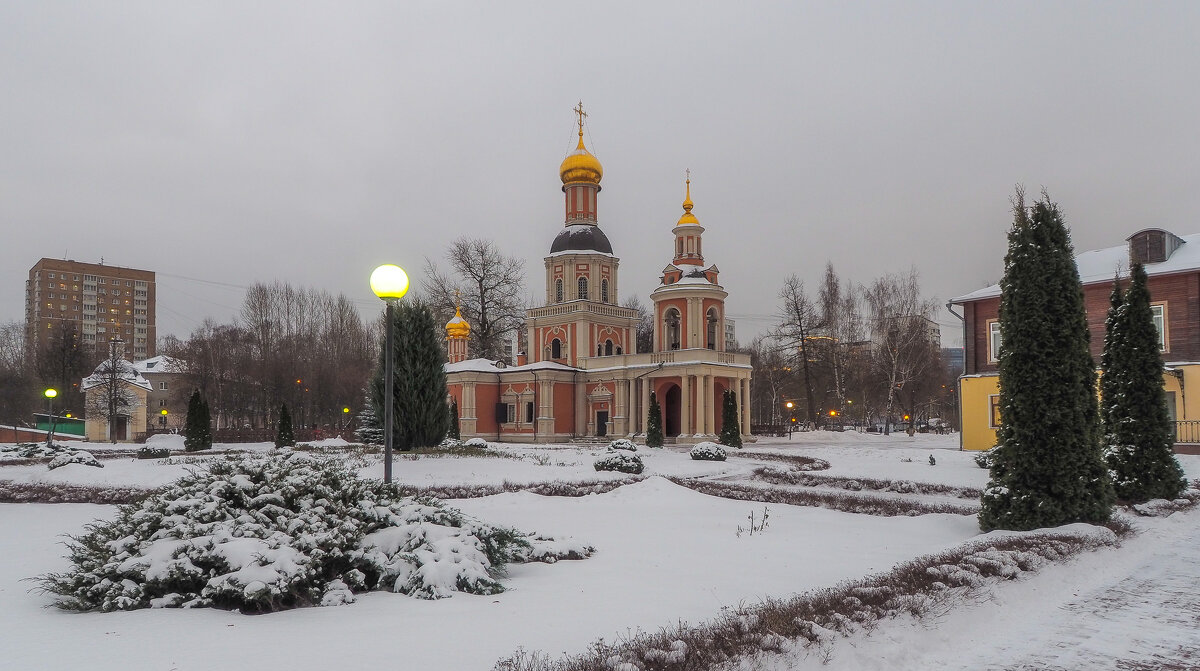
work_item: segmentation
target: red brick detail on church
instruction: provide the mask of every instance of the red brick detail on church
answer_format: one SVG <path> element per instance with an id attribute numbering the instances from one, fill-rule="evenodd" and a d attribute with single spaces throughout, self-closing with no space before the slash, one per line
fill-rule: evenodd
<path id="1" fill-rule="evenodd" d="M 553 388 L 553 399 L 554 431 L 560 434 L 574 434 L 575 428 L 574 384 L 554 383 Z"/>

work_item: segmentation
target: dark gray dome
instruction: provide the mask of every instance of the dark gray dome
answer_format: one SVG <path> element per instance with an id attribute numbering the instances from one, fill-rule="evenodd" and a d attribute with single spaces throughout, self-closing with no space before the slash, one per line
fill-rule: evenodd
<path id="1" fill-rule="evenodd" d="M 573 251 L 585 252 L 590 251 L 612 254 L 612 246 L 606 235 L 598 226 L 586 224 L 573 224 L 565 227 L 555 238 L 551 247 L 550 253 Z"/>

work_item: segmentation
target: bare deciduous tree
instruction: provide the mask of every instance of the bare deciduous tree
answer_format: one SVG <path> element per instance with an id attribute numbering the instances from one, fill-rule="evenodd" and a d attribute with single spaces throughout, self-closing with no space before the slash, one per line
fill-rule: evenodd
<path id="1" fill-rule="evenodd" d="M 644 353 L 653 351 L 653 318 L 652 311 L 642 302 L 638 296 L 634 295 L 625 301 L 624 307 L 637 311 L 638 321 L 635 332 L 635 341 L 636 349 L 634 353 Z"/>
<path id="2" fill-rule="evenodd" d="M 805 397 L 807 421 L 816 426 L 818 419 L 818 405 L 814 388 L 814 336 L 821 332 L 823 326 L 819 310 L 806 293 L 804 283 L 796 276 L 792 274 L 785 282 L 779 296 L 781 300 L 781 321 L 774 334 L 788 351 L 795 354 L 797 360 L 795 366 L 802 378 L 802 385 Z"/>
<path id="3" fill-rule="evenodd" d="M 115 429 L 122 419 L 129 423 L 135 409 L 141 405 L 140 396 L 132 389 L 138 379 L 144 381 L 136 371 L 131 363 L 124 358 L 122 345 L 110 342 L 110 351 L 108 356 L 91 375 L 83 380 L 81 388 L 86 394 L 85 412 L 87 417 L 103 417 L 107 423 L 110 442 L 116 443 L 119 437 Z"/>
<path id="4" fill-rule="evenodd" d="M 922 298 L 917 271 L 913 268 L 907 274 L 889 275 L 877 279 L 866 291 L 865 297 L 869 307 L 872 336 L 872 359 L 881 379 L 887 383 L 884 408 L 885 434 L 890 433 L 890 418 L 899 393 L 908 385 L 918 385 L 923 376 L 934 370 L 940 362 L 939 344 L 934 338 L 932 315 L 936 309 L 936 302 Z M 910 387 L 910 397 L 915 400 L 916 389 Z"/>
<path id="5" fill-rule="evenodd" d="M 506 359 L 505 337 L 519 329 L 523 322 L 527 299 L 524 281 L 524 260 L 502 254 L 494 242 L 486 239 L 462 237 L 452 242 L 445 256 L 451 270 L 443 272 L 429 259 L 425 259 L 425 272 L 429 280 L 425 286 L 423 298 L 439 319 L 448 320 L 454 312 L 456 300 L 461 301 L 463 316 L 471 323 L 470 346 L 475 356 L 492 359 Z"/>

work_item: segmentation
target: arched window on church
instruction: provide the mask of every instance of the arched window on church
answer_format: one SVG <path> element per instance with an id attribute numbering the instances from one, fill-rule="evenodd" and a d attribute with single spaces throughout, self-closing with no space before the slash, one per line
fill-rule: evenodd
<path id="1" fill-rule="evenodd" d="M 677 237 L 676 242 L 676 256 L 683 256 L 683 241 L 681 237 Z"/>
<path id="2" fill-rule="evenodd" d="M 604 278 L 601 282 L 601 301 L 605 303 L 609 303 L 609 286 L 608 279 Z"/>
<path id="3" fill-rule="evenodd" d="M 563 286 L 563 280 L 560 278 L 555 280 L 555 302 L 562 302 L 564 297 Z"/>
<path id="4" fill-rule="evenodd" d="M 604 353 L 607 357 L 613 355 L 613 344 L 612 340 L 606 340 L 604 346 Z"/>
<path id="5" fill-rule="evenodd" d="M 562 359 L 562 342 L 557 338 L 552 340 L 550 349 L 551 351 L 551 359 Z"/>
<path id="6" fill-rule="evenodd" d="M 680 349 L 680 315 L 677 309 L 673 307 L 668 309 L 664 316 L 664 323 L 665 327 L 664 331 L 665 337 L 664 349 L 669 350 L 676 350 Z"/>
<path id="7" fill-rule="evenodd" d="M 717 350 L 718 330 L 719 321 L 716 308 L 714 307 L 709 310 L 707 314 L 707 348 L 713 350 Z"/>
<path id="8" fill-rule="evenodd" d="M 588 282 L 586 277 L 580 277 L 578 280 L 577 290 L 578 288 L 578 298 L 584 300 L 588 300 Z"/>

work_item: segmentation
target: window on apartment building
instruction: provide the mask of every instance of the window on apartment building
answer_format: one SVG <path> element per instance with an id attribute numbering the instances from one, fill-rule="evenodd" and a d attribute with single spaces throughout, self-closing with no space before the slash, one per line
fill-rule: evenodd
<path id="1" fill-rule="evenodd" d="M 1158 339 L 1159 351 L 1163 352 L 1167 351 L 1166 314 L 1166 303 L 1151 304 L 1152 316 Z"/>
<path id="2" fill-rule="evenodd" d="M 55 278 L 55 274 L 53 273 L 49 273 L 48 276 L 49 279 L 53 279 Z"/>
<path id="3" fill-rule="evenodd" d="M 988 321 L 988 342 L 989 362 L 998 362 L 999 360 L 1002 341 L 1000 326 L 999 322 L 995 320 Z"/>
<path id="4" fill-rule="evenodd" d="M 1000 408 L 999 395 L 989 395 L 988 399 L 989 409 L 989 428 L 998 428 L 1000 425 Z"/>
<path id="5" fill-rule="evenodd" d="M 159 383 L 159 389 L 162 390 L 167 390 L 168 388 L 168 383 L 164 381 L 163 381 Z"/>

